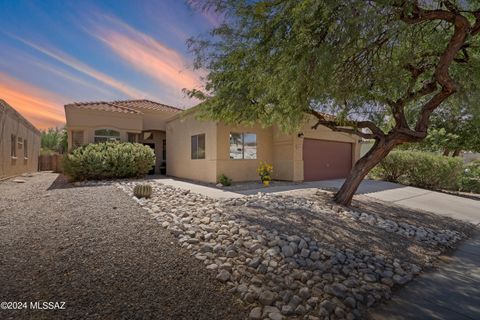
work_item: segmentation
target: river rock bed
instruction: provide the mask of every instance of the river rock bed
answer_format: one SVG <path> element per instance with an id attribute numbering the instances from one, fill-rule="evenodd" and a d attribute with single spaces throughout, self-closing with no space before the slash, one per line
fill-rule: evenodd
<path id="1" fill-rule="evenodd" d="M 462 237 L 457 231 L 435 230 L 386 219 L 370 214 L 316 201 L 282 195 L 267 195 L 262 193 L 253 196 L 223 200 L 216 200 L 157 182 L 149 182 L 153 188 L 153 196 L 149 199 L 138 199 L 131 193 L 136 182 L 126 181 L 116 185 L 131 196 L 155 219 L 175 236 L 182 245 L 191 251 L 194 257 L 204 262 L 206 269 L 216 272 L 216 279 L 225 283 L 250 307 L 249 319 L 361 319 L 366 309 L 390 298 L 394 287 L 403 285 L 412 280 L 422 269 L 419 265 L 373 252 L 364 248 L 340 248 L 331 243 L 299 234 L 281 232 L 245 219 L 238 213 L 244 210 L 306 210 L 340 215 L 345 219 L 351 219 L 375 226 L 379 232 L 391 232 L 403 235 L 410 241 L 421 241 L 436 246 L 450 246 Z"/>
<path id="2" fill-rule="evenodd" d="M 234 206 L 243 205 L 249 207 L 253 207 L 262 208 L 268 210 L 306 210 L 314 213 L 331 214 L 338 214 L 382 229 L 391 233 L 396 233 L 414 240 L 426 243 L 433 246 L 453 247 L 456 242 L 463 238 L 461 233 L 454 230 L 444 230 L 446 229 L 436 230 L 422 226 L 417 226 L 403 222 L 397 222 L 390 219 L 384 219 L 376 215 L 358 211 L 333 204 L 327 204 L 323 201 L 317 201 L 300 197 L 296 197 L 285 195 L 268 194 L 260 193 L 259 194 L 237 199 L 229 199 L 224 201 L 225 204 Z M 318 189 L 317 194 L 324 192 Z"/>

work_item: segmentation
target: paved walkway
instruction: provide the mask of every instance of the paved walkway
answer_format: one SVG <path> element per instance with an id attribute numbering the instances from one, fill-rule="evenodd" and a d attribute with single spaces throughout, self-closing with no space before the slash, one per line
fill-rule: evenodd
<path id="1" fill-rule="evenodd" d="M 438 269 L 434 272 L 424 274 L 408 285 L 396 292 L 393 299 L 386 304 L 378 307 L 371 312 L 371 319 L 376 320 L 424 320 L 428 319 L 445 320 L 475 320 L 480 319 L 480 233 L 459 247 L 453 256 L 444 258 L 445 260 Z"/>
<path id="2" fill-rule="evenodd" d="M 217 199 L 228 198 L 236 198 L 244 196 L 241 194 L 228 191 L 214 187 L 206 186 L 199 184 L 180 180 L 163 176 L 154 176 L 150 179 L 156 180 L 163 184 L 171 186 L 189 190 L 193 192 L 205 195 L 211 198 Z"/>
<path id="3" fill-rule="evenodd" d="M 387 182 L 371 180 L 365 180 L 358 189 L 357 194 L 363 194 L 387 202 L 393 203 L 414 209 L 423 210 L 442 215 L 447 216 L 476 224 L 480 224 L 480 201 L 448 194 Z M 343 178 L 338 180 L 333 180 L 310 182 L 306 183 L 307 187 L 325 188 L 332 187 L 339 188 L 343 182 Z"/>

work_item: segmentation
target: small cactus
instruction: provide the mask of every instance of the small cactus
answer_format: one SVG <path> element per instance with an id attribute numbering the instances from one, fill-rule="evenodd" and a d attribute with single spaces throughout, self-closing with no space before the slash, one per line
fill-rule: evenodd
<path id="1" fill-rule="evenodd" d="M 133 190 L 133 193 L 135 197 L 140 198 L 150 198 L 152 194 L 152 189 L 151 185 L 146 184 L 142 184 L 140 185 L 136 185 Z"/>

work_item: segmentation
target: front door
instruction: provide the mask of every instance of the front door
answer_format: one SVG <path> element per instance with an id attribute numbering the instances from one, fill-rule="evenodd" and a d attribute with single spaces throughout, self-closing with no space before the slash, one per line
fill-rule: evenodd
<path id="1" fill-rule="evenodd" d="M 155 144 L 153 143 L 143 143 L 143 145 L 148 146 L 154 151 L 155 156 L 156 156 L 155 151 Z M 151 175 L 155 174 L 155 165 L 149 172 L 148 174 Z"/>

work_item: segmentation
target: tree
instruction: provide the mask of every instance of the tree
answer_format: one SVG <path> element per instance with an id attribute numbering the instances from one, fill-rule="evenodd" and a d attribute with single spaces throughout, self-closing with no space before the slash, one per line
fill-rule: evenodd
<path id="1" fill-rule="evenodd" d="M 67 150 L 67 133 L 65 129 L 55 128 L 49 128 L 49 129 L 41 131 L 41 149 L 47 151 L 52 151 L 56 152 L 63 153 Z"/>
<path id="2" fill-rule="evenodd" d="M 474 94 L 470 94 L 476 98 L 472 99 L 453 97 L 443 104 L 432 114 L 427 136 L 421 143 L 408 143 L 401 147 L 407 149 L 419 150 L 443 153 L 446 156 L 458 156 L 461 151 L 467 151 L 480 152 L 480 107 L 477 103 L 478 99 Z"/>
<path id="3" fill-rule="evenodd" d="M 192 39 L 188 43 L 196 58 L 194 66 L 208 71 L 204 90 L 187 90 L 189 95 L 203 100 L 201 104 L 202 116 L 221 120 L 227 123 L 249 123 L 260 122 L 265 125 L 280 124 L 285 131 L 295 131 L 311 116 L 317 120 L 314 128 L 323 125 L 334 131 L 348 133 L 375 140 L 372 149 L 356 162 L 345 182 L 335 196 L 335 202 L 349 205 L 358 186 L 369 171 L 395 147 L 408 142 L 419 142 L 426 137 L 431 115 L 443 102 L 456 93 L 468 94 L 478 90 L 479 66 L 478 34 L 480 30 L 480 1 L 417 0 L 303 0 L 299 1 L 281 0 L 206 0 L 201 8 L 216 11 L 225 17 L 225 22 L 212 30 L 209 36 Z"/>

